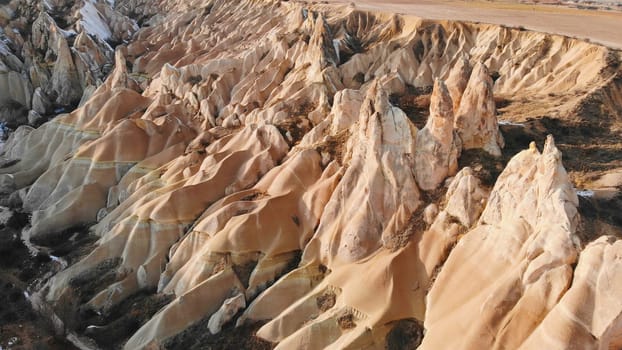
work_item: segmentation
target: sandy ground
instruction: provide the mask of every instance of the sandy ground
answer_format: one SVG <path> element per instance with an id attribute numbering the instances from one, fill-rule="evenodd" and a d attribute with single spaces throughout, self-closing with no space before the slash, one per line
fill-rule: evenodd
<path id="1" fill-rule="evenodd" d="M 443 19 L 489 23 L 517 27 L 521 26 L 527 29 L 531 30 L 587 39 L 613 48 L 622 49 L 622 12 L 583 10 L 547 5 L 533 5 L 510 2 L 470 1 L 392 0 L 387 1 L 371 0 L 348 1 L 344 0 L 327 0 L 334 3 L 355 3 L 357 7 L 363 9 L 408 14 L 429 19 Z"/>

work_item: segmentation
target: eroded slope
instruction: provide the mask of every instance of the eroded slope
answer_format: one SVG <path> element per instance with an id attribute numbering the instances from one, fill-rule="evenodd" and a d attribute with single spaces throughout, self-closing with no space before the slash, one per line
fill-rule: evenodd
<path id="1" fill-rule="evenodd" d="M 262 339 L 279 348 L 378 348 L 407 346 L 475 348 L 566 347 L 581 333 L 582 347 L 615 347 L 622 335 L 617 289 L 589 279 L 585 272 L 591 268 L 603 276 L 618 273 L 620 224 L 602 215 L 581 219 L 581 208 L 619 199 L 619 177 L 600 175 L 621 165 L 619 157 L 597 153 L 569 159 L 571 177 L 563 167 L 560 149 L 571 153 L 587 139 L 571 126 L 610 126 L 597 139 L 617 153 L 622 109 L 620 54 L 604 47 L 563 37 L 487 25 L 447 22 L 361 12 L 353 8 L 285 2 L 216 0 L 157 5 L 169 10 L 154 17 L 125 44 L 117 46 L 111 75 L 85 96 L 79 107 L 36 128 L 20 127 L 6 144 L 0 178 L 6 203 L 33 214 L 22 236 L 37 249 L 53 249 L 59 240 L 71 240 L 72 228 L 86 224 L 98 239 L 92 249 L 35 287 L 33 302 L 67 332 L 87 335 L 105 346 L 123 346 L 127 349 L 198 347 L 218 337 L 210 333 L 253 331 Z M 133 299 L 150 306 L 132 320 L 118 312 Z M 580 204 L 572 179 L 596 193 Z M 140 4 L 127 2 L 124 12 L 134 16 Z M 55 26 L 38 26 L 45 37 L 56 33 Z"/>

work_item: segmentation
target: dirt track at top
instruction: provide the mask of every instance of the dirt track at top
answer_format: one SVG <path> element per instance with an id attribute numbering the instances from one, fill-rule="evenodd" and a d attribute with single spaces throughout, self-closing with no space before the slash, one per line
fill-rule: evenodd
<path id="1" fill-rule="evenodd" d="M 586 39 L 607 46 L 622 50 L 622 12 L 583 10 L 547 5 L 532 5 L 509 2 L 456 1 L 406 0 L 393 0 L 389 1 L 371 0 L 354 1 L 340 0 L 327 0 L 333 3 L 355 3 L 357 7 L 361 9 L 413 15 L 428 19 L 442 19 L 496 24 L 517 27 L 521 26 L 530 30 Z"/>

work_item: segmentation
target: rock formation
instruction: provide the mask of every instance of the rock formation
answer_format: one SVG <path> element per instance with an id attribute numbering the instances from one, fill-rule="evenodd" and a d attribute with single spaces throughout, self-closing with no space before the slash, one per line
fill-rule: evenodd
<path id="1" fill-rule="evenodd" d="M 454 175 L 457 171 L 459 154 L 461 150 L 460 139 L 454 135 L 454 126 L 453 103 L 445 84 L 441 81 L 436 80 L 430 100 L 430 116 L 424 128 L 418 132 L 417 137 L 415 160 L 415 171 L 419 188 L 426 190 L 434 190 L 449 176 Z"/>
<path id="2" fill-rule="evenodd" d="M 0 156 L 0 202 L 31 216 L 21 235 L 34 253 L 58 255 L 62 263 L 29 289 L 34 306 L 75 343 L 94 341 L 105 348 L 146 349 L 200 348 L 228 337 L 247 338 L 278 349 L 511 348 L 566 348 L 575 343 L 584 348 L 613 348 L 621 344 L 619 270 L 619 228 L 613 218 L 606 234 L 590 231 L 572 181 L 581 177 L 566 172 L 560 151 L 550 135 L 539 152 L 533 138 L 541 144 L 547 133 L 558 131 L 571 155 L 574 135 L 565 123 L 599 111 L 608 121 L 620 117 L 620 54 L 601 46 L 562 37 L 479 24 L 458 23 L 360 11 L 354 6 L 275 1 L 85 1 L 68 8 L 63 1 L 47 1 L 37 10 L 25 0 L 14 0 L 0 11 L 3 28 L 0 38 L 0 107 L 24 113 L 20 125 L 6 142 Z M 13 14 L 17 8 L 33 12 L 26 18 Z M 551 94 L 567 91 L 563 100 Z M 93 239 L 81 244 L 81 234 Z"/>
<path id="3" fill-rule="evenodd" d="M 450 254 L 428 295 L 425 325 L 427 331 L 421 348 L 434 348 L 448 345 L 463 348 L 493 348 L 503 346 L 518 348 L 524 345 L 525 339 L 538 328 L 539 320 L 550 312 L 570 285 L 572 274 L 571 265 L 576 262 L 579 242 L 576 235 L 578 221 L 577 196 L 561 163 L 561 155 L 550 136 L 540 154 L 533 143 L 529 149 L 518 154 L 511 160 L 493 188 L 477 226 L 464 236 Z M 457 321 L 465 316 L 464 312 L 471 313 L 474 308 L 478 309 L 478 317 L 464 322 Z"/>
<path id="4" fill-rule="evenodd" d="M 493 94 L 493 83 L 488 69 L 483 63 L 478 63 L 474 68 L 462 95 L 455 117 L 455 126 L 460 136 L 462 143 L 464 149 L 480 148 L 494 156 L 500 156 L 504 144 L 504 140 L 498 129 L 496 113 L 497 113 Z"/>
<path id="5" fill-rule="evenodd" d="M 14 127 L 24 123 L 14 123 L 12 119 L 28 116 L 28 110 L 33 110 L 48 119 L 56 115 L 60 111 L 74 109 L 89 89 L 100 85 L 110 71 L 114 51 L 110 44 L 121 42 L 129 39 L 138 28 L 132 19 L 112 8 L 112 2 L 87 0 L 75 5 L 62 1 L 47 1 L 40 4 L 21 0 L 2 5 L 0 39 L 0 108 L 12 107 L 11 116 L 4 118 L 5 122 Z M 125 11 L 135 11 L 129 6 L 125 7 Z"/>

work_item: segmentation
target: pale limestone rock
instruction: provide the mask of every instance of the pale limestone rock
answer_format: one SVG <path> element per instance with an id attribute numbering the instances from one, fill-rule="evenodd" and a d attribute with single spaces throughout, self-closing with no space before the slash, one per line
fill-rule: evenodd
<path id="1" fill-rule="evenodd" d="M 37 112 L 33 110 L 30 110 L 28 114 L 28 124 L 33 126 L 37 126 L 41 124 L 45 121 L 45 118 L 43 117 Z"/>
<path id="2" fill-rule="evenodd" d="M 374 83 L 368 90 L 362 106 L 358 123 L 351 129 L 352 137 L 348 140 L 345 158 L 350 165 L 327 205 L 314 238 L 320 246 L 320 255 L 323 261 L 353 261 L 367 256 L 384 245 L 393 245 L 393 234 L 401 229 L 407 220 L 407 216 L 419 206 L 419 191 L 412 173 L 413 164 L 412 157 L 415 150 L 416 129 L 409 121 L 404 112 L 390 104 L 387 96 L 378 83 Z M 347 223 L 341 220 L 347 216 Z"/>
<path id="3" fill-rule="evenodd" d="M 62 35 L 54 19 L 46 12 L 42 11 L 32 25 L 32 33 L 31 40 L 33 48 L 46 53 L 50 50 L 56 53 L 56 42 L 58 41 L 58 37 Z"/>
<path id="4" fill-rule="evenodd" d="M 312 233 L 313 227 L 335 184 L 337 166 L 330 167 L 323 173 L 319 163 L 320 158 L 316 151 L 308 150 L 297 154 L 282 165 L 274 168 L 251 189 L 227 196 L 206 211 L 190 232 L 172 251 L 169 263 L 160 278 L 159 287 L 164 293 L 173 293 L 181 298 L 198 293 L 211 294 L 209 285 L 215 277 L 232 271 L 230 267 L 219 273 L 216 269 L 223 264 L 242 265 L 254 260 L 257 264 L 250 276 L 248 288 L 233 285 L 251 298 L 264 286 L 275 279 L 295 257 L 294 251 L 300 249 L 301 245 Z M 225 302 L 223 297 L 216 305 L 197 301 L 182 304 L 174 303 L 168 306 L 161 317 L 172 317 L 180 313 L 187 315 L 184 320 L 173 321 L 158 334 L 170 334 L 184 328 L 184 323 L 197 321 L 203 316 L 195 310 L 215 307 L 210 313 L 214 312 Z M 148 342 L 160 335 L 152 332 L 160 324 L 155 320 L 144 325 L 128 343 L 133 345 Z M 261 240 L 253 238 L 257 232 L 256 222 L 261 222 Z M 283 215 L 297 220 L 276 220 Z M 237 225 L 222 225 L 232 220 L 237 221 Z M 228 254 L 229 251 L 249 253 Z M 205 235 L 209 235 L 212 239 L 204 240 Z M 290 232 L 286 237 L 280 232 Z"/>
<path id="5" fill-rule="evenodd" d="M 533 147 L 514 156 L 498 179 L 477 225 L 460 240 L 449 256 L 428 295 L 425 322 L 426 334 L 421 349 L 432 349 L 449 346 L 466 349 L 470 348 L 519 347 L 536 329 L 540 320 L 550 313 L 571 283 L 572 264 L 576 263 L 578 242 L 575 233 L 578 222 L 577 197 L 561 162 L 561 155 L 550 135 L 541 154 Z"/>
<path id="6" fill-rule="evenodd" d="M 622 265 L 620 257 L 622 256 L 622 241 L 614 237 L 608 236 L 603 236 L 591 243 L 581 252 L 574 274 L 571 286 L 558 303 L 544 318 L 533 333 L 521 345 L 520 349 L 530 349 L 544 346 L 549 349 L 566 349 L 574 347 L 584 349 L 615 349 L 622 346 L 622 304 L 619 300 L 622 296 Z"/>
<path id="7" fill-rule="evenodd" d="M 488 193 L 482 187 L 478 178 L 474 174 L 470 167 L 466 167 L 459 171 L 452 181 L 446 193 L 447 204 L 444 210 L 448 215 L 457 219 L 464 227 L 469 228 L 478 220 L 486 204 Z"/>
<path id="8" fill-rule="evenodd" d="M 365 96 L 358 90 L 345 89 L 336 93 L 334 98 L 333 105 L 329 114 L 325 119 L 320 122 L 309 132 L 304 136 L 301 142 L 301 147 L 308 147 L 323 141 L 329 136 L 334 136 L 349 129 L 359 118 L 359 113 Z"/>
<path id="9" fill-rule="evenodd" d="M 31 99 L 33 88 L 27 75 L 19 73 L 15 71 L 3 71 L 0 67 L 0 107 L 4 107 L 8 103 L 16 103 L 25 108 L 29 109 L 31 105 Z"/>
<path id="10" fill-rule="evenodd" d="M 499 156 L 504 145 L 504 141 L 497 124 L 496 108 L 493 93 L 493 83 L 487 67 L 482 63 L 478 63 L 474 68 L 472 72 L 468 83 L 461 98 L 460 104 L 455 116 L 455 127 L 462 141 L 463 149 L 467 150 L 469 149 L 480 148 L 494 156 Z"/>
<path id="11" fill-rule="evenodd" d="M 54 64 L 50 85 L 50 92 L 56 95 L 55 102 L 60 105 L 70 105 L 79 102 L 82 95 L 82 88 L 79 79 L 68 44 L 65 38 L 61 36 L 58 36 L 55 44 L 57 56 L 57 58 Z"/>
<path id="12" fill-rule="evenodd" d="M 382 76 L 379 82 L 382 87 L 382 89 L 386 91 L 388 95 L 393 94 L 403 94 L 406 90 L 406 85 L 403 79 L 399 73 L 394 73 L 387 75 Z"/>
<path id="13" fill-rule="evenodd" d="M 39 86 L 34 91 L 32 102 L 32 109 L 36 112 L 40 114 L 44 115 L 50 112 L 52 107 L 51 103 L 43 91 Z"/>
<path id="14" fill-rule="evenodd" d="M 423 217 L 424 215 L 424 220 L 426 224 L 430 225 L 433 223 L 439 212 L 438 206 L 433 203 L 429 205 L 424 209 Z"/>
<path id="15" fill-rule="evenodd" d="M 115 63 L 114 61 L 115 68 L 109 78 L 110 82 L 110 88 L 113 89 L 118 88 L 131 87 L 133 82 L 129 77 L 127 71 L 126 60 L 121 50 L 117 50 L 115 53 Z"/>
<path id="16" fill-rule="evenodd" d="M 89 85 L 84 89 L 83 94 L 79 103 L 78 102 L 78 107 L 81 107 L 85 105 L 88 101 L 94 94 L 97 88 L 93 85 Z"/>
<path id="17" fill-rule="evenodd" d="M 35 129 L 30 126 L 26 125 L 22 125 L 15 130 L 15 132 L 11 133 L 6 141 L 2 150 L 1 157 L 2 161 L 10 161 L 14 160 L 19 159 L 26 153 L 29 148 L 27 144 L 22 141 L 23 139 L 27 138 L 30 133 Z"/>
<path id="18" fill-rule="evenodd" d="M 453 103 L 453 110 L 456 114 L 460 105 L 463 93 L 464 93 L 470 78 L 472 70 L 469 62 L 466 57 L 462 56 L 457 61 L 451 69 L 449 74 L 445 82 Z"/>
<path id="19" fill-rule="evenodd" d="M 306 59 L 312 66 L 311 73 L 312 74 L 316 75 L 329 66 L 335 66 L 339 64 L 338 54 L 335 49 L 330 29 L 325 19 L 322 15 L 319 15 L 315 20 L 310 16 L 306 22 L 308 23 L 312 23 L 313 32 L 309 41 L 309 46 Z"/>
<path id="20" fill-rule="evenodd" d="M 465 167 L 450 181 L 444 201 L 445 205 L 440 212 L 434 203 L 429 205 L 424 212 L 424 219 L 429 226 L 428 230 L 424 233 L 420 249 L 425 249 L 425 252 L 421 254 L 421 258 L 428 270 L 437 269 L 443 265 L 451 249 L 465 232 L 479 217 L 484 207 L 488 193 L 480 185 L 479 181 L 473 174 L 469 167 Z M 427 213 L 428 208 L 435 211 L 433 217 Z"/>
<path id="21" fill-rule="evenodd" d="M 454 119 L 451 99 L 445 85 L 441 80 L 436 80 L 430 103 L 430 115 L 425 127 L 418 132 L 417 137 L 415 160 L 415 171 L 417 182 L 421 190 L 434 190 L 449 176 L 455 175 L 457 169 L 460 150 L 458 139 L 454 134 Z"/>
<path id="22" fill-rule="evenodd" d="M 13 193 L 16 189 L 14 178 L 14 176 L 10 174 L 3 174 L 1 175 L 0 176 L 0 194 L 7 195 Z"/>
<path id="23" fill-rule="evenodd" d="M 239 310 L 246 307 L 246 301 L 245 297 L 243 293 L 240 293 L 235 296 L 225 300 L 219 310 L 214 313 L 210 318 L 208 322 L 208 327 L 209 331 L 213 334 L 218 334 L 221 330 L 223 325 L 230 321 L 237 314 Z"/>

